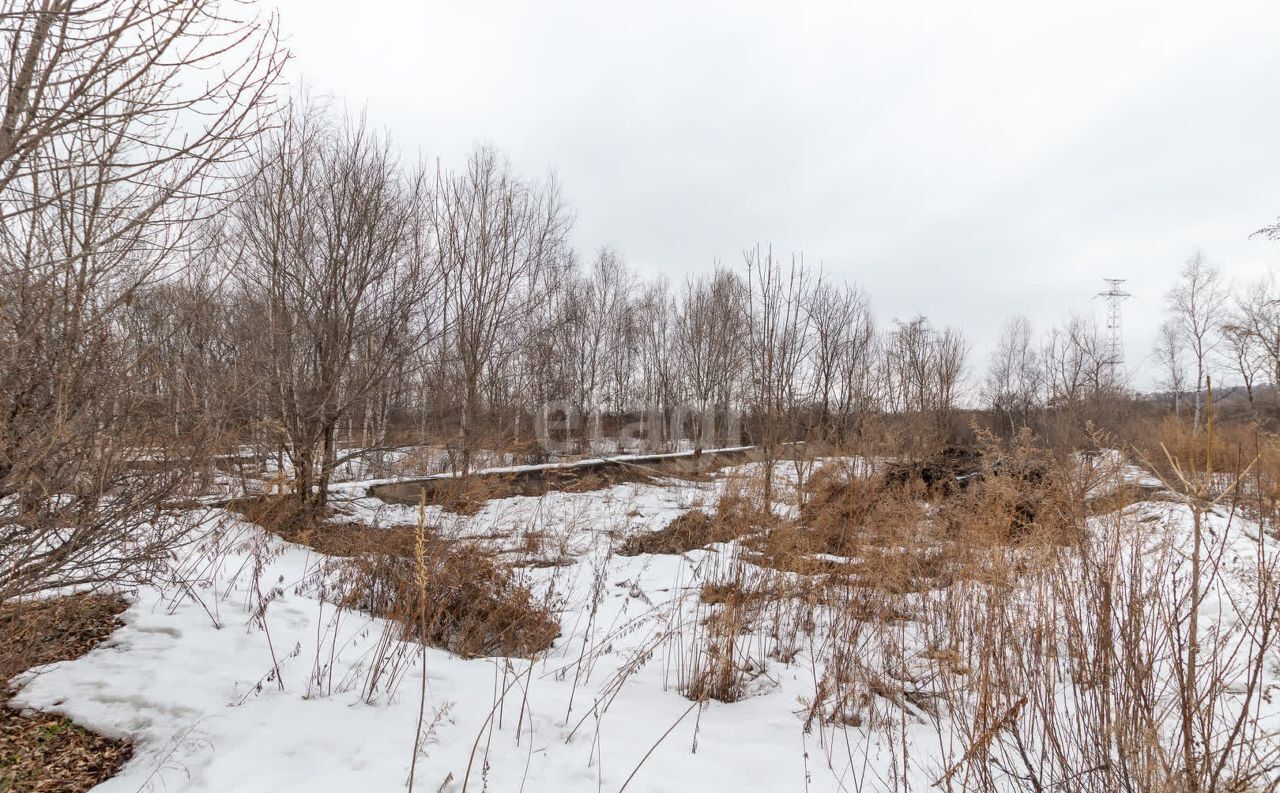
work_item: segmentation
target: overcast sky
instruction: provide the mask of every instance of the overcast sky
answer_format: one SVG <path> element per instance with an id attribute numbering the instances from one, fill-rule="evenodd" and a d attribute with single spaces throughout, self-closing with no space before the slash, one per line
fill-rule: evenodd
<path id="1" fill-rule="evenodd" d="M 295 74 L 386 128 L 405 152 L 458 165 L 477 141 L 500 145 L 526 177 L 555 171 L 576 214 L 574 244 L 585 253 L 609 244 L 638 269 L 678 280 L 722 262 L 738 264 L 745 246 L 769 242 L 866 288 L 882 325 L 923 312 L 937 323 L 963 326 L 973 346 L 973 368 L 983 370 L 1006 316 L 1021 311 L 1040 332 L 1075 312 L 1101 312 L 1102 277 L 1124 277 L 1135 296 L 1125 307 L 1126 360 L 1142 386 L 1153 376 L 1148 356 L 1167 290 L 1196 247 L 1234 280 L 1245 281 L 1280 264 L 1280 244 L 1249 237 L 1280 213 L 1280 2 L 1155 2 L 752 2 L 418 0 L 284 0 L 279 5 Z"/>

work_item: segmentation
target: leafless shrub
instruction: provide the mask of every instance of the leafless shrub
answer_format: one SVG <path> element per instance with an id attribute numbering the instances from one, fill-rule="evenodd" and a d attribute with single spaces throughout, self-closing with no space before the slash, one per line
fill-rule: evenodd
<path id="1" fill-rule="evenodd" d="M 211 0 L 168 4 L 129 0 L 87 4 L 64 1 L 42 4 L 6 3 L 0 11 L 9 67 L 0 126 L 0 364 L 0 582 L 0 600 L 45 588 L 149 577 L 176 536 L 159 528 L 158 505 L 180 489 L 202 445 L 196 436 L 173 443 L 146 424 L 135 379 L 145 373 L 131 350 L 125 315 L 132 300 L 182 262 L 193 242 L 192 222 L 218 211 L 226 186 L 226 166 L 242 157 L 264 121 L 264 112 L 284 59 L 275 42 L 274 20 L 237 21 Z M 197 81 L 187 78 L 215 57 L 221 64 Z M 142 456 L 156 464 L 149 473 L 129 469 Z"/>

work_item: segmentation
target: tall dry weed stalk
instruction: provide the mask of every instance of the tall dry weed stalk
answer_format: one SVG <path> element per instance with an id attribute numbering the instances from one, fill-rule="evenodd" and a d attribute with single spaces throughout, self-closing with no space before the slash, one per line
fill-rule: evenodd
<path id="1" fill-rule="evenodd" d="M 948 654 L 936 673 L 954 732 L 944 742 L 949 760 L 935 782 L 949 790 L 1168 791 L 1252 791 L 1276 789 L 1280 745 L 1259 711 L 1260 700 L 1271 696 L 1266 669 L 1276 661 L 1276 550 L 1261 531 L 1248 536 L 1248 522 L 1239 514 L 1247 462 L 1224 477 L 1215 471 L 1214 424 L 1210 397 L 1197 451 L 1183 459 L 1174 449 L 1187 447 L 1181 427 L 1157 469 L 1178 508 L 1153 504 L 1112 512 L 1081 524 L 1083 543 L 1051 549 L 1003 582 L 960 581 L 928 605 L 930 642 Z M 1274 526 L 1274 514 L 1261 517 L 1263 527 Z"/>
<path id="2" fill-rule="evenodd" d="M 830 769 L 868 789 L 908 790 L 926 773 L 944 791 L 1253 791 L 1277 789 L 1280 741 L 1263 716 L 1262 703 L 1272 696 L 1279 603 L 1275 512 L 1267 485 L 1274 473 L 1217 448 L 1211 396 L 1196 446 L 1173 427 L 1161 466 L 1143 463 L 1164 477 L 1165 502 L 1090 504 L 1129 472 L 1122 466 L 1100 466 L 1041 450 L 1028 434 L 1005 443 L 981 433 L 981 470 L 965 482 L 938 489 L 911 482 L 898 486 L 858 465 L 816 466 L 788 510 L 769 509 L 770 520 L 737 525 L 729 551 L 706 557 L 696 603 L 687 604 L 673 669 L 678 690 L 693 699 L 731 702 L 768 688 L 773 666 L 800 663 L 813 670 L 813 695 L 805 698 L 804 723 Z M 937 739 L 940 764 L 931 770 L 918 767 L 914 724 L 927 726 Z M 893 761 L 874 772 L 866 762 L 872 735 Z M 1226 458 L 1237 462 L 1226 474 L 1215 467 Z"/>

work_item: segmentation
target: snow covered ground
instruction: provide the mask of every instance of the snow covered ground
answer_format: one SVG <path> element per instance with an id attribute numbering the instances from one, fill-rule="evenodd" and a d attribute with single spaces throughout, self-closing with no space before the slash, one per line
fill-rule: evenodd
<path id="1" fill-rule="evenodd" d="M 401 646 L 404 663 L 394 695 L 365 690 L 386 624 L 357 612 L 338 610 L 324 599 L 327 559 L 306 547 L 285 543 L 217 509 L 199 514 L 206 536 L 174 563 L 183 584 L 138 590 L 121 628 L 87 656 L 30 672 L 14 703 L 62 713 L 101 733 L 135 738 L 137 753 L 122 773 L 98 790 L 283 791 L 397 790 L 407 786 L 420 715 L 424 735 L 414 771 L 414 789 L 426 791 L 818 791 L 903 789 L 929 789 L 955 760 L 955 737 L 944 716 L 929 719 L 908 706 L 896 732 L 881 725 L 806 725 L 806 714 L 829 651 L 802 641 L 791 658 L 765 659 L 747 697 L 737 702 L 696 705 L 679 692 L 699 614 L 698 588 L 736 553 L 732 543 L 676 555 L 619 556 L 612 552 L 625 535 L 659 529 L 687 510 L 712 508 L 732 477 L 754 469 L 743 465 L 704 483 L 670 480 L 595 491 L 493 500 L 472 517 L 429 508 L 427 522 L 449 537 L 471 540 L 518 564 L 550 559 L 558 563 L 517 567 L 521 579 L 558 608 L 562 632 L 550 651 L 533 661 L 501 658 L 461 659 L 441 650 Z M 1164 528 L 1149 535 L 1167 552 L 1188 542 L 1186 508 L 1154 501 L 1128 507 L 1125 520 Z M 386 526 L 415 523 L 418 510 L 351 494 L 336 503 L 341 519 Z M 1230 524 L 1232 554 L 1241 559 L 1276 544 L 1238 515 Z M 1206 616 L 1222 618 L 1224 598 L 1216 597 L 1201 607 Z M 530 532 L 542 538 L 536 555 L 526 550 Z M 1275 685 L 1275 664 L 1268 667 L 1266 685 Z M 1210 518 L 1227 527 L 1225 513 Z"/>

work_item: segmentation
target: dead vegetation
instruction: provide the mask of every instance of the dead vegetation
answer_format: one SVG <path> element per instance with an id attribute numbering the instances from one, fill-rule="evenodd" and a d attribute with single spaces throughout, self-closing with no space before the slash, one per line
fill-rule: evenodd
<path id="1" fill-rule="evenodd" d="M 329 597 L 342 607 L 357 609 L 392 621 L 403 627 L 400 638 L 447 649 L 464 657 L 489 656 L 531 657 L 551 645 L 559 633 L 559 622 L 547 603 L 540 601 L 528 587 L 519 581 L 513 570 L 473 543 L 443 539 L 428 527 L 402 526 L 383 528 L 318 519 L 310 510 L 296 508 L 296 500 L 280 497 L 261 497 L 234 502 L 232 506 L 247 518 L 287 540 L 307 546 L 335 560 L 330 571 Z"/>
<path id="2" fill-rule="evenodd" d="M 1056 459 L 1025 438 L 915 466 L 891 466 L 889 477 L 853 464 L 821 467 L 797 492 L 796 518 L 753 527 L 708 573 L 680 639 L 676 685 L 690 699 L 733 702 L 768 688 L 774 667 L 808 651 L 814 672 L 813 693 L 802 700 L 805 727 L 826 751 L 863 763 L 844 729 L 850 725 L 887 738 L 891 752 L 908 752 L 900 737 L 908 724 L 937 724 L 945 717 L 957 734 L 956 748 L 944 749 L 939 788 L 960 790 L 1180 791 L 1273 790 L 1280 761 L 1278 737 L 1256 713 L 1259 700 L 1273 695 L 1261 671 L 1275 661 L 1280 559 L 1256 536 L 1235 551 L 1239 531 L 1207 528 L 1208 512 L 1229 525 L 1246 513 L 1273 533 L 1277 517 L 1269 486 L 1280 471 L 1268 439 L 1247 459 L 1243 434 L 1228 433 L 1225 450 L 1218 449 L 1208 429 L 1153 434 L 1146 442 L 1168 454 L 1159 474 L 1165 498 L 1186 508 L 1179 518 L 1147 505 L 1145 517 L 1124 511 L 1150 490 L 1123 486 L 1104 499 L 1089 499 L 1097 460 Z M 1188 617 L 1205 598 L 1230 598 L 1231 619 L 1210 629 Z"/>
<path id="3" fill-rule="evenodd" d="M 114 775 L 132 757 L 132 741 L 108 738 L 88 731 L 63 716 L 35 711 L 21 711 L 8 705 L 11 694 L 7 683 L 0 691 L 0 791 L 19 793 L 77 793 L 88 790 Z M 121 625 L 117 617 L 128 605 L 121 597 L 109 595 L 77 595 L 0 606 L 0 679 L 7 681 L 29 668 L 80 657 Z"/>
<path id="4" fill-rule="evenodd" d="M 549 647 L 559 634 L 559 622 L 546 603 L 542 602 L 506 567 L 472 544 L 451 542 L 433 537 L 415 547 L 412 530 L 389 530 L 399 536 L 380 547 L 349 557 L 339 576 L 342 604 L 393 620 L 404 627 L 403 638 L 443 648 L 465 657 L 491 656 L 532 657 Z M 355 532 L 387 532 L 380 529 L 356 529 Z"/>
<path id="5" fill-rule="evenodd" d="M 132 742 L 113 739 L 90 732 L 64 717 L 36 712 L 22 713 L 4 706 L 0 713 L 0 790 L 15 793 L 78 793 L 89 790 L 116 774 L 132 755 Z"/>
<path id="6" fill-rule="evenodd" d="M 899 709 L 926 719 L 932 697 L 905 667 L 888 672 L 880 655 L 894 635 L 894 626 L 919 620 L 920 598 L 947 592 L 959 579 L 985 586 L 1008 586 L 1049 549 L 1079 544 L 1084 513 L 1081 490 L 1071 487 L 1067 471 L 1026 438 L 1005 445 L 988 438 L 982 450 L 948 450 L 921 463 L 871 470 L 859 461 L 832 461 L 818 468 L 794 494 L 797 508 L 790 519 L 761 508 L 759 483 L 747 483 L 727 491 L 716 517 L 691 512 L 660 532 L 633 538 L 635 551 L 697 548 L 714 537 L 740 540 L 723 564 L 709 571 L 700 591 L 694 635 L 681 666 L 679 688 L 690 698 L 735 701 L 761 685 L 770 661 L 790 660 L 807 641 L 828 649 L 807 719 L 849 725 L 881 723 Z M 870 645 L 880 648 L 866 657 L 846 648 Z"/>
<path id="7" fill-rule="evenodd" d="M 129 604 L 119 595 L 80 594 L 43 600 L 30 601 L 0 605 L 0 679 L 7 680 L 28 668 L 76 658 L 90 650 L 122 624 L 116 618 Z"/>
<path id="8" fill-rule="evenodd" d="M 975 448 L 949 446 L 922 460 L 891 462 L 882 474 L 885 485 L 903 487 L 919 483 L 929 492 L 949 495 L 963 489 L 981 473 L 984 452 Z"/>
<path id="9" fill-rule="evenodd" d="M 754 563 L 803 575 L 845 575 L 862 585 L 898 592 L 914 592 L 947 585 L 955 574 L 974 574 L 985 552 L 1012 544 L 1077 543 L 1083 495 L 1071 487 L 1068 472 L 1026 441 L 1001 445 L 990 439 L 984 451 L 949 449 L 921 463 L 891 465 L 872 475 L 854 463 L 833 463 L 818 469 L 798 492 L 798 519 L 775 521 L 767 531 L 752 532 L 745 541 L 748 557 Z"/>
<path id="10" fill-rule="evenodd" d="M 628 537 L 617 550 L 619 556 L 634 556 L 642 554 L 679 554 L 705 547 L 713 543 L 730 541 L 736 538 L 738 530 L 728 522 L 698 510 L 693 510 L 680 515 L 665 527 L 656 531 L 637 534 Z"/>

